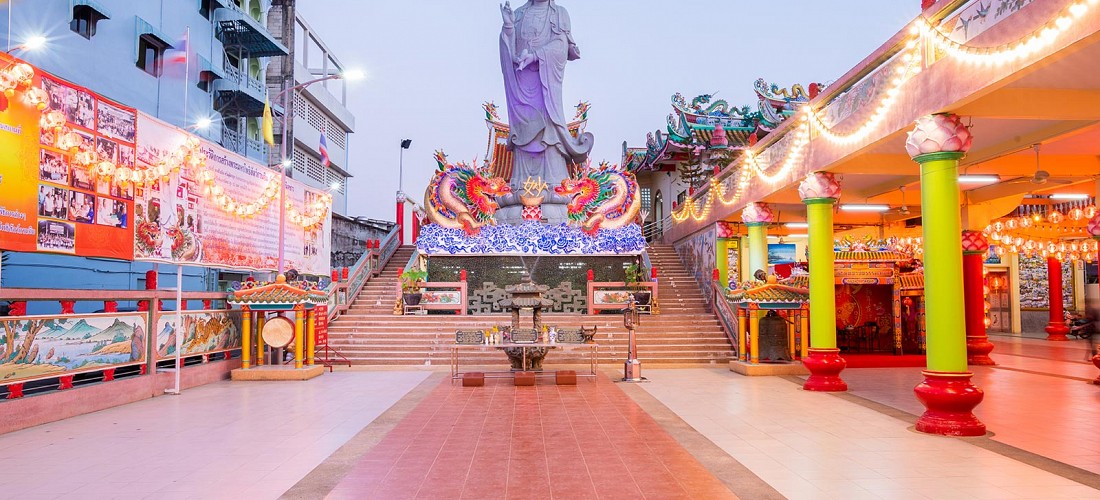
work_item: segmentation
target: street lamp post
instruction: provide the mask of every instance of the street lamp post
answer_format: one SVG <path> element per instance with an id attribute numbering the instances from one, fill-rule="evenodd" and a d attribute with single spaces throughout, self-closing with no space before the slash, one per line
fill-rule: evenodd
<path id="1" fill-rule="evenodd" d="M 295 90 L 302 89 L 313 84 L 329 80 L 340 79 L 352 80 L 357 79 L 360 75 L 349 73 L 337 73 L 321 77 L 283 89 L 273 100 L 277 101 L 282 98 L 283 108 L 280 153 L 280 168 L 279 222 L 278 241 L 278 273 L 282 275 L 285 271 L 285 253 L 286 181 L 286 169 L 293 163 L 287 159 L 287 124 L 293 115 L 290 98 Z M 286 81 L 282 86 L 286 87 Z"/>
<path id="2" fill-rule="evenodd" d="M 400 229 L 398 235 L 399 244 L 404 245 L 404 204 L 407 198 L 403 190 L 403 152 L 411 147 L 412 139 L 403 139 L 400 144 L 399 155 L 399 184 L 396 196 L 396 223 Z"/>

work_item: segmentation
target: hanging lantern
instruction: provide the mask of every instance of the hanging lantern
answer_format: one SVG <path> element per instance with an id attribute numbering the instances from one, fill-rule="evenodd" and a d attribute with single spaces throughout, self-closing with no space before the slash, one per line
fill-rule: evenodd
<path id="1" fill-rule="evenodd" d="M 24 92 L 24 99 L 27 104 L 34 107 L 40 111 L 45 109 L 48 105 L 49 99 L 49 95 L 44 89 L 33 87 Z"/>
<path id="2" fill-rule="evenodd" d="M 1004 230 L 1004 226 L 1002 222 L 998 221 L 993 224 L 993 232 L 998 233 Z"/>
<path id="3" fill-rule="evenodd" d="M 30 85 L 33 79 L 34 71 L 33 67 L 25 63 L 19 63 L 12 67 L 9 71 L 11 75 L 16 81 L 18 85 Z"/>
<path id="4" fill-rule="evenodd" d="M 97 174 L 101 177 L 110 177 L 114 172 L 115 166 L 112 162 L 108 161 L 102 161 L 97 165 L 95 170 Z"/>
<path id="5" fill-rule="evenodd" d="M 1079 207 L 1075 207 L 1069 211 L 1068 215 L 1070 219 L 1074 221 L 1078 221 L 1084 218 L 1084 210 Z"/>
<path id="6" fill-rule="evenodd" d="M 1059 224 L 1064 221 L 1065 217 L 1063 214 L 1056 210 L 1053 210 L 1048 216 L 1048 220 L 1053 224 Z"/>
<path id="7" fill-rule="evenodd" d="M 1098 212 L 1098 208 L 1094 205 L 1090 205 L 1084 208 L 1084 214 L 1085 217 L 1090 219 L 1096 216 Z"/>
<path id="8" fill-rule="evenodd" d="M 1024 228 L 1028 228 L 1032 226 L 1033 224 L 1033 220 L 1029 217 L 1022 217 L 1019 219 L 1019 223 L 1020 227 Z"/>
<path id="9" fill-rule="evenodd" d="M 1009 230 L 1013 230 L 1017 228 L 1018 223 L 1017 223 L 1016 219 L 1008 219 L 1005 223 L 1005 228 Z"/>
<path id="10" fill-rule="evenodd" d="M 44 129 L 51 129 L 56 131 L 66 124 L 66 115 L 60 111 L 53 110 L 43 113 L 43 114 L 40 120 L 40 126 Z"/>

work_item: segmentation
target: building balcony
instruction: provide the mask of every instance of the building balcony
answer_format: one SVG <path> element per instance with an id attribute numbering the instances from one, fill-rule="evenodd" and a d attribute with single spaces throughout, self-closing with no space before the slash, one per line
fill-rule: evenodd
<path id="1" fill-rule="evenodd" d="M 236 130 L 223 127 L 221 134 L 221 144 L 225 149 L 259 162 L 267 164 L 269 160 L 267 146 L 263 141 L 250 139 L 244 134 Z"/>
<path id="2" fill-rule="evenodd" d="M 216 12 L 217 29 L 216 36 L 222 43 L 227 51 L 240 53 L 242 57 L 272 57 L 285 56 L 289 54 L 289 50 L 282 44 L 258 21 L 231 3 L 226 1 Z"/>
<path id="3" fill-rule="evenodd" d="M 258 117 L 262 115 L 265 104 L 264 98 L 266 90 L 262 81 L 227 63 L 223 69 L 224 77 L 213 82 L 212 86 L 214 97 L 215 108 L 224 115 L 248 117 Z M 272 109 L 274 114 L 282 114 L 282 109 L 273 105 Z"/>

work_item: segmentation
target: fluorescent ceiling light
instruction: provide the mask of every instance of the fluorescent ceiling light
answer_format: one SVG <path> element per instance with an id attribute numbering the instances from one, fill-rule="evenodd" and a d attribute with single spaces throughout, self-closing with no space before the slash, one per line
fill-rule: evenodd
<path id="1" fill-rule="evenodd" d="M 794 233 L 784 236 L 787 238 L 808 238 L 808 234 L 792 234 Z"/>
<path id="2" fill-rule="evenodd" d="M 1091 197 L 1087 194 L 1077 193 L 1055 193 L 1050 196 L 1050 199 L 1057 200 L 1085 200 Z"/>
<path id="3" fill-rule="evenodd" d="M 840 206 L 840 210 L 849 211 L 876 212 L 884 212 L 889 210 L 889 206 L 884 204 L 844 204 Z"/>
<path id="4" fill-rule="evenodd" d="M 963 183 L 983 183 L 985 184 L 999 182 L 1001 178 L 997 175 L 960 175 L 958 178 L 958 182 Z"/>
<path id="5" fill-rule="evenodd" d="M 791 222 L 785 224 L 786 227 L 792 229 L 805 229 L 809 228 L 808 223 L 802 222 Z"/>

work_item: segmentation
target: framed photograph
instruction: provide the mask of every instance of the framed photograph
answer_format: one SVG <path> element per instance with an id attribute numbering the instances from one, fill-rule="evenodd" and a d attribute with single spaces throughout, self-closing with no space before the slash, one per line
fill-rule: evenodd
<path id="1" fill-rule="evenodd" d="M 63 188 L 47 185 L 40 185 L 38 201 L 38 213 L 39 217 L 43 217 L 59 219 L 68 219 L 68 209 L 69 191 Z"/>
<path id="2" fill-rule="evenodd" d="M 51 220 L 42 220 L 38 221 L 37 242 L 38 250 L 43 251 L 59 252 L 73 254 L 75 253 L 75 226 L 67 222 Z"/>
<path id="3" fill-rule="evenodd" d="M 39 177 L 41 181 L 50 182 L 61 184 L 68 185 L 70 181 L 70 172 L 68 160 L 63 154 L 43 148 L 40 152 Z"/>
<path id="4" fill-rule="evenodd" d="M 101 100 L 98 103 L 98 121 L 96 130 L 101 134 L 128 143 L 134 143 L 135 139 L 136 119 L 136 113 L 123 109 Z"/>
<path id="5" fill-rule="evenodd" d="M 85 169 L 81 168 L 75 168 L 72 170 L 71 181 L 71 186 L 77 189 L 91 191 L 96 188 L 95 180 L 92 173 Z"/>
<path id="6" fill-rule="evenodd" d="M 76 222 L 91 224 L 95 222 L 95 196 L 90 194 L 75 191 L 70 192 L 69 215 L 69 220 Z"/>

